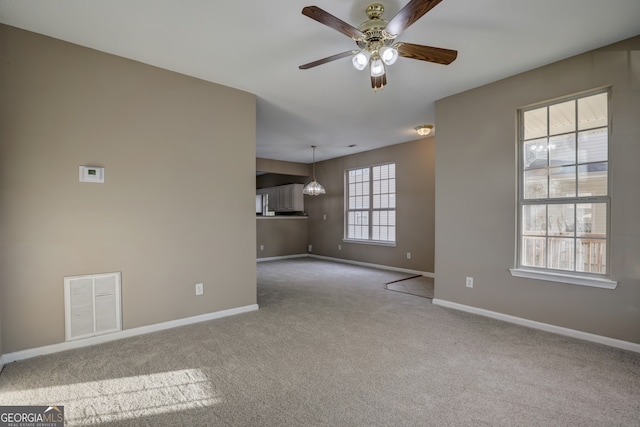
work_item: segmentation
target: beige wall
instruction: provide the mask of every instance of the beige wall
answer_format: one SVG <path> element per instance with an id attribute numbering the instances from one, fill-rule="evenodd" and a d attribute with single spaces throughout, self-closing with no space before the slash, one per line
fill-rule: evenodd
<path id="1" fill-rule="evenodd" d="M 64 341 L 63 276 L 122 271 L 123 328 L 132 328 L 256 303 L 255 229 L 255 96 L 242 92 L 6 26 L 0 26 L 2 75 L 0 109 L 0 233 L 2 240 L 0 267 L 2 334 L 2 351 L 8 353 Z M 78 183 L 78 165 L 105 166 L 106 184 Z M 197 298 L 194 294 L 194 283 L 204 282 L 205 294 Z"/>
<path id="2" fill-rule="evenodd" d="M 309 164 L 294 162 L 283 161 L 260 158 L 256 158 L 256 170 L 260 172 L 288 175 L 301 176 L 310 176 L 310 166 Z"/>
<path id="3" fill-rule="evenodd" d="M 431 137 L 316 163 L 316 175 L 318 182 L 325 187 L 327 194 L 319 196 L 305 196 L 305 208 L 309 216 L 309 242 L 313 247 L 313 254 L 427 272 L 434 272 L 434 183 L 435 139 Z M 397 247 L 342 242 L 344 233 L 344 174 L 347 169 L 368 166 L 387 162 L 395 162 L 397 179 Z M 411 260 L 406 259 L 406 252 L 411 252 Z M 338 250 L 338 244 L 342 245 L 342 250 Z M 322 218 L 326 213 L 326 221 Z"/>
<path id="4" fill-rule="evenodd" d="M 256 188 L 258 189 L 271 187 L 297 183 L 300 184 L 305 184 L 310 181 L 310 177 L 306 176 L 284 175 L 271 173 L 267 173 L 262 175 L 256 176 Z"/>
<path id="5" fill-rule="evenodd" d="M 0 283 L 0 372 L 3 368 L 3 366 L 2 357 L 4 353 L 3 351 L 2 338 L 3 335 L 2 330 L 3 330 L 2 325 L 2 303 L 3 299 L 2 294 L 2 287 Z"/>
<path id="6" fill-rule="evenodd" d="M 308 221 L 306 217 L 293 217 L 279 216 L 273 217 L 257 218 L 257 234 L 256 257 L 261 258 L 303 254 L 307 253 L 308 229 Z"/>
<path id="7" fill-rule="evenodd" d="M 311 170 L 309 164 L 294 162 L 282 161 L 260 158 L 256 158 L 256 170 L 263 173 L 256 177 L 256 188 L 262 188 L 297 183 L 306 184 L 310 179 Z"/>
<path id="8" fill-rule="evenodd" d="M 627 41 L 562 61 L 441 100 L 436 103 L 437 138 L 436 161 L 436 217 L 435 298 L 640 344 L 640 192 L 637 187 L 640 182 L 640 119 L 640 36 Z M 610 157 L 611 199 L 611 262 L 612 278 L 619 281 L 618 289 L 610 290 L 513 277 L 507 269 L 514 267 L 516 178 L 516 110 L 522 106 L 600 87 L 612 84 L 612 107 L 613 121 Z M 474 276 L 474 289 L 465 288 L 465 276 Z"/>

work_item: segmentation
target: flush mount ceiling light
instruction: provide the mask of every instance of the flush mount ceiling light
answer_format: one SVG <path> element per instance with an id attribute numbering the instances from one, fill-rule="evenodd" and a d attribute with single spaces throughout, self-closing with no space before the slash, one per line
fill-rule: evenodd
<path id="1" fill-rule="evenodd" d="M 331 56 L 300 66 L 299 69 L 307 69 L 339 59 L 351 56 L 353 65 L 356 69 L 361 71 L 369 67 L 372 88 L 376 91 L 384 88 L 387 83 L 385 66 L 389 66 L 395 63 L 400 56 L 413 59 L 447 65 L 454 61 L 457 56 L 457 51 L 453 50 L 401 42 L 395 42 L 396 37 L 443 0 L 411 0 L 389 21 L 382 19 L 384 8 L 382 4 L 376 3 L 370 4 L 365 11 L 369 19 L 356 28 L 323 10 L 316 6 L 307 6 L 301 11 L 304 15 L 321 23 L 351 38 L 358 46 L 358 50 L 351 50 Z"/>
<path id="2" fill-rule="evenodd" d="M 325 194 L 326 192 L 323 186 L 319 184 L 316 180 L 315 173 L 315 150 L 316 146 L 312 144 L 313 154 L 313 177 L 312 181 L 307 184 L 303 189 L 303 194 L 316 196 L 321 194 Z"/>
<path id="3" fill-rule="evenodd" d="M 429 135 L 432 131 L 433 127 L 432 125 L 422 125 L 415 128 L 416 132 L 421 136 L 425 136 Z"/>

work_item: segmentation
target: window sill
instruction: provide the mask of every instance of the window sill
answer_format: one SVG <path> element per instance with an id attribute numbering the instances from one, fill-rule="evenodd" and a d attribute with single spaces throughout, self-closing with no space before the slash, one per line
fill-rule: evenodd
<path id="1" fill-rule="evenodd" d="M 509 269 L 512 276 L 539 280 L 543 280 L 577 285 L 609 289 L 616 289 L 619 282 L 604 278 L 590 277 L 574 275 L 568 273 L 552 272 L 533 270 L 518 268 Z"/>
<path id="2" fill-rule="evenodd" d="M 395 247 L 396 247 L 396 243 L 394 242 L 375 241 L 369 240 L 346 239 L 345 240 L 344 238 L 342 242 L 347 243 L 364 244 L 380 246 Z"/>

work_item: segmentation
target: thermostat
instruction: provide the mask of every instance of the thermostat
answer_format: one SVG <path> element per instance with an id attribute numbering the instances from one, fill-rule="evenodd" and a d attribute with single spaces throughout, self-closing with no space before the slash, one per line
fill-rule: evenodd
<path id="1" fill-rule="evenodd" d="M 80 182 L 104 183 L 104 167 L 80 166 L 79 169 L 79 176 Z"/>

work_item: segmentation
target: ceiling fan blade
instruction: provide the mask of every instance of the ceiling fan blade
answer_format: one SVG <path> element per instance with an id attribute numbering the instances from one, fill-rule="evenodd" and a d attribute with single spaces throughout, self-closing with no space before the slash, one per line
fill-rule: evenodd
<path id="1" fill-rule="evenodd" d="M 299 69 L 307 69 L 311 68 L 333 61 L 349 56 L 352 56 L 359 51 L 351 50 L 334 55 L 321 59 L 299 66 Z"/>
<path id="2" fill-rule="evenodd" d="M 323 24 L 353 39 L 356 39 L 364 35 L 361 31 L 320 8 L 316 6 L 307 6 L 302 9 L 302 14 Z"/>
<path id="3" fill-rule="evenodd" d="M 407 28 L 414 23 L 430 10 L 441 2 L 443 0 L 411 0 L 392 18 L 386 26 L 386 30 L 389 34 L 397 36 Z"/>
<path id="4" fill-rule="evenodd" d="M 413 59 L 437 63 L 447 65 L 454 61 L 457 57 L 458 52 L 454 50 L 440 48 L 414 44 L 408 43 L 398 43 L 393 47 L 396 47 L 400 56 Z"/>

